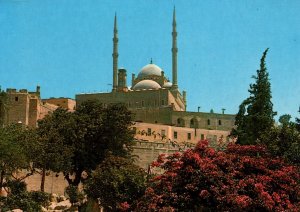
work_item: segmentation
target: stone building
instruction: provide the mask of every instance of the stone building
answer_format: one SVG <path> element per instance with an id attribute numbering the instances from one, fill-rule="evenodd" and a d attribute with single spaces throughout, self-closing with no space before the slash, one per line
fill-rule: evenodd
<path id="1" fill-rule="evenodd" d="M 163 70 L 157 65 L 151 62 L 143 67 L 137 75 L 132 74 L 130 88 L 127 84 L 127 71 L 123 68 L 118 69 L 118 39 L 117 20 L 116 15 L 114 20 L 113 41 L 113 81 L 112 91 L 107 93 L 76 94 L 76 102 L 79 104 L 85 100 L 96 99 L 104 104 L 117 103 L 124 103 L 135 114 L 134 121 L 138 123 L 144 123 L 144 125 L 136 124 L 137 132 L 145 130 L 139 127 L 144 127 L 145 123 L 152 124 L 156 124 L 156 127 L 164 128 L 163 125 L 182 128 L 178 132 L 178 141 L 182 142 L 186 140 L 187 133 L 185 131 L 195 131 L 202 129 L 207 131 L 215 132 L 213 138 L 217 139 L 221 136 L 227 136 L 229 131 L 234 127 L 234 122 L 235 116 L 230 114 L 216 113 L 190 112 L 186 111 L 187 103 L 185 91 L 180 92 L 178 86 L 177 71 L 177 54 L 178 52 L 177 41 L 176 16 L 174 8 L 173 14 L 172 31 L 172 83 L 167 78 Z M 170 134 L 168 139 L 174 139 L 174 136 Z M 212 133 L 199 133 L 206 135 Z M 141 137 L 139 134 L 135 136 Z M 180 135 L 182 133 L 185 135 Z"/>
<path id="2" fill-rule="evenodd" d="M 6 91 L 7 97 L 7 101 L 5 109 L 5 113 L 1 115 L 3 115 L 3 123 L 6 124 L 16 123 L 32 127 L 37 127 L 37 120 L 44 118 L 49 112 L 53 112 L 55 110 L 59 107 L 62 107 L 71 111 L 73 111 L 75 107 L 75 100 L 67 98 L 61 98 L 41 99 L 40 92 L 40 86 L 36 86 L 36 91 L 29 91 L 26 89 L 22 89 L 18 90 L 14 88 L 8 88 Z"/>
<path id="3" fill-rule="evenodd" d="M 42 102 L 40 98 L 40 88 L 41 87 L 37 86 L 36 91 L 30 92 L 26 89 L 17 90 L 13 88 L 9 88 L 6 90 L 7 96 L 7 103 L 5 115 L 4 120 L 4 124 L 17 123 L 33 127 L 37 126 L 37 120 L 41 119 L 51 111 L 54 111 L 57 107 L 57 106 L 50 104 Z"/>
<path id="4" fill-rule="evenodd" d="M 56 98 L 52 97 L 48 99 L 42 99 L 43 104 L 44 103 L 53 104 L 51 105 L 56 105 L 57 107 L 61 107 L 68 110 L 69 111 L 73 112 L 75 110 L 76 106 L 76 102 L 75 100 L 70 98 L 62 97 Z"/>

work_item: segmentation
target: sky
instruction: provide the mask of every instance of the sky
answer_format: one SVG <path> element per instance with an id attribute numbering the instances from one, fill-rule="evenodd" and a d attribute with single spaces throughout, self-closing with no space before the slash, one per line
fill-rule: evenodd
<path id="1" fill-rule="evenodd" d="M 171 49 L 172 13 L 175 5 L 176 11 L 178 38 L 178 83 L 181 91 L 187 91 L 187 111 L 196 111 L 199 106 L 201 112 L 208 112 L 212 109 L 217 113 L 221 113 L 222 108 L 226 109 L 225 113 L 236 114 L 240 103 L 249 96 L 249 85 L 254 82 L 253 76 L 259 67 L 260 59 L 264 50 L 270 47 L 266 60 L 271 84 L 273 108 L 279 115 L 290 114 L 294 117 L 299 117 L 300 95 L 300 0 L 245 0 L 241 1 L 231 0 L 156 0 L 0 0 L 0 84 L 3 89 L 10 88 L 34 90 L 40 84 L 42 98 L 59 97 L 75 98 L 75 94 L 112 91 L 112 44 L 114 15 L 117 13 L 119 42 L 119 67 L 126 67 L 128 77 L 127 84 L 131 85 L 131 73 L 138 74 L 141 68 L 150 62 L 151 57 L 154 63 L 162 68 L 171 81 L 172 61 Z"/>

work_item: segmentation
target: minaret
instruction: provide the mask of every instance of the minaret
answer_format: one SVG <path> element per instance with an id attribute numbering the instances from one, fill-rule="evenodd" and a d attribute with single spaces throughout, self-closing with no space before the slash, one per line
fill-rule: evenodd
<path id="1" fill-rule="evenodd" d="M 117 84 L 118 60 L 118 38 L 117 21 L 117 17 L 115 13 L 114 24 L 114 29 L 113 46 L 113 55 L 112 53 L 113 61 L 113 92 L 117 91 Z"/>
<path id="2" fill-rule="evenodd" d="M 177 89 L 178 88 L 177 79 L 177 54 L 178 50 L 177 45 L 177 39 L 176 22 L 176 17 L 175 8 L 174 6 L 173 15 L 173 21 L 172 26 L 173 24 L 172 39 L 172 82 L 172 87 L 173 89 Z"/>

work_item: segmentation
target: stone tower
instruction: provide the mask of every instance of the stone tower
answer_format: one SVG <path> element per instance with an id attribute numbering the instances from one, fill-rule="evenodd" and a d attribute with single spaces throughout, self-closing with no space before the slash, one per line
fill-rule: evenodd
<path id="1" fill-rule="evenodd" d="M 176 22 L 176 15 L 175 8 L 174 6 L 173 15 L 173 20 L 172 27 L 173 25 L 172 36 L 172 89 L 178 89 L 177 76 L 177 54 L 178 50 L 177 45 L 177 39 Z"/>

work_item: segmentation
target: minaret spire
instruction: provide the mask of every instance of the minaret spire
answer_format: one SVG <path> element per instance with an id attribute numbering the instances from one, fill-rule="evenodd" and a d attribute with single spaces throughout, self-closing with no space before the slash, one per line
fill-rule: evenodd
<path id="1" fill-rule="evenodd" d="M 117 80 L 118 64 L 118 38 L 117 21 L 117 16 L 115 13 L 114 22 L 114 28 L 113 47 L 113 55 L 112 53 L 113 61 L 113 90 L 114 92 L 117 91 Z"/>
<path id="2" fill-rule="evenodd" d="M 178 50 L 177 45 L 177 39 L 176 22 L 176 16 L 175 7 L 174 5 L 173 16 L 173 20 L 172 27 L 173 25 L 172 36 L 172 87 L 173 89 L 177 89 L 178 88 L 177 79 L 177 54 Z"/>

